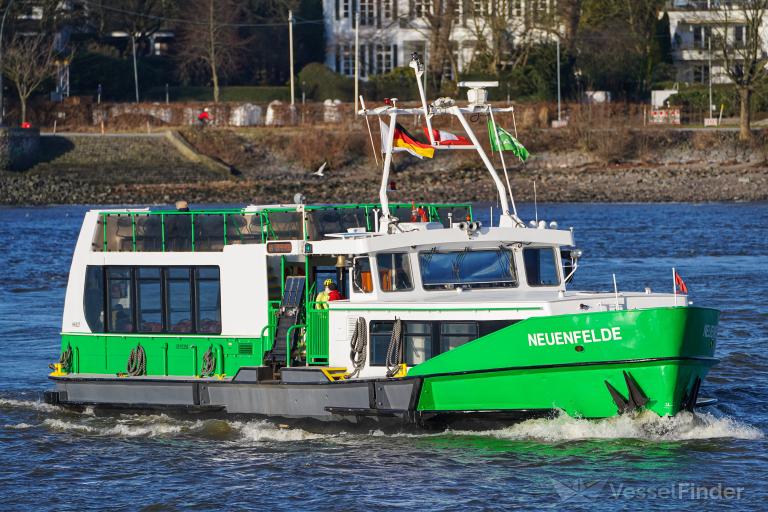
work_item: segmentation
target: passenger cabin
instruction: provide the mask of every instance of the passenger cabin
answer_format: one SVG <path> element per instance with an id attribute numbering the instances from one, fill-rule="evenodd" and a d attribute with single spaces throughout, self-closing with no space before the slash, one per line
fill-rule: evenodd
<path id="1" fill-rule="evenodd" d="M 64 345 L 73 348 L 73 372 L 107 374 L 123 373 L 130 350 L 141 344 L 147 355 L 147 375 L 200 375 L 204 351 L 216 353 L 215 376 L 233 376 L 241 367 L 315 365 L 350 369 L 350 338 L 362 318 L 367 332 L 367 353 L 359 377 L 384 376 L 393 326 L 399 320 L 403 333 L 400 361 L 410 367 L 525 318 L 557 312 L 570 268 L 561 259 L 560 247 L 573 245 L 572 232 L 563 230 L 482 226 L 474 221 L 470 204 L 393 204 L 390 209 L 400 222 L 390 223 L 386 232 L 378 228 L 378 204 L 314 206 L 304 205 L 249 206 L 241 209 L 188 211 L 142 209 L 91 211 L 86 215 L 72 263 L 63 322 Z M 329 302 L 315 301 L 327 278 L 336 282 L 343 299 Z"/>

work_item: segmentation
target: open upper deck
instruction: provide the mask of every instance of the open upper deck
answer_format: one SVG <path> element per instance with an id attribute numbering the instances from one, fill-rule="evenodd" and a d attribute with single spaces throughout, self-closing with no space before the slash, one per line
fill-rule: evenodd
<path id="1" fill-rule="evenodd" d="M 299 205 L 253 206 L 231 209 L 213 209 L 186 211 L 141 209 L 113 210 L 99 212 L 91 250 L 107 252 L 211 252 L 222 251 L 225 246 L 241 244 L 262 244 L 272 240 L 291 240 L 312 241 L 324 239 L 328 234 L 345 233 L 352 229 L 364 232 L 374 232 L 378 224 L 376 218 L 381 210 L 381 204 L 347 204 L 343 205 Z M 415 206 L 422 208 L 427 221 L 440 223 L 447 228 L 454 222 L 472 220 L 472 206 L 467 203 L 419 203 Z M 410 222 L 414 214 L 412 204 L 399 203 L 390 205 L 393 215 L 403 222 Z"/>

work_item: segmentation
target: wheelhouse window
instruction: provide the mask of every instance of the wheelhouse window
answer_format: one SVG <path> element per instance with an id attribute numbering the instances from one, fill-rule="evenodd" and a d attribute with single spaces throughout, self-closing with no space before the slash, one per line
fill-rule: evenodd
<path id="1" fill-rule="evenodd" d="M 434 250 L 420 253 L 419 258 L 423 286 L 427 290 L 441 290 L 458 288 L 495 288 L 514 287 L 519 286 L 511 251 L 503 247 L 496 249 L 471 250 L 467 248 L 463 250 L 446 252 Z"/>
<path id="2" fill-rule="evenodd" d="M 161 268 L 157 267 L 138 267 L 136 270 L 137 292 L 137 323 L 139 332 L 163 332 L 162 309 L 162 277 Z"/>
<path id="3" fill-rule="evenodd" d="M 377 263 L 381 287 L 382 291 L 387 292 L 407 291 L 413 289 L 410 267 L 407 253 L 387 253 L 387 254 L 377 254 Z"/>
<path id="4" fill-rule="evenodd" d="M 373 282 L 370 261 L 368 257 L 359 257 L 354 259 L 353 270 L 353 288 L 355 293 L 371 293 L 373 290 Z"/>
<path id="5" fill-rule="evenodd" d="M 560 280 L 556 260 L 554 248 L 524 248 L 523 253 L 527 282 L 529 286 L 556 286 L 560 284 Z"/>
<path id="6" fill-rule="evenodd" d="M 107 300 L 109 315 L 108 328 L 110 332 L 125 333 L 129 333 L 134 332 L 132 309 L 133 298 L 132 287 L 132 273 L 130 267 L 109 267 L 107 271 L 107 282 L 108 296 Z"/>

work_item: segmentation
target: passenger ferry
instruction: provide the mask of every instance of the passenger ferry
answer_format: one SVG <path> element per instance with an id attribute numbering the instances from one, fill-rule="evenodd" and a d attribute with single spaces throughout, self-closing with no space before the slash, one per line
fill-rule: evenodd
<path id="1" fill-rule="evenodd" d="M 470 83 L 470 104 L 461 107 L 445 97 L 428 105 L 422 92 L 422 108 L 399 108 L 395 101 L 374 109 L 361 109 L 360 114 L 389 120 L 378 203 L 327 205 L 287 204 L 204 210 L 139 209 L 93 210 L 86 213 L 74 253 L 64 307 L 60 357 L 49 376 L 56 388 L 46 393 L 46 401 L 63 406 L 183 411 L 329 421 L 378 421 L 442 427 L 459 421 L 509 421 L 564 412 L 574 417 L 603 418 L 644 409 L 668 416 L 696 407 L 699 386 L 713 363 L 719 311 L 689 305 L 686 294 L 575 291 L 569 287 L 579 262 L 573 232 L 542 221 L 528 226 L 518 217 L 511 194 L 466 120 L 466 115 L 488 117 L 513 109 L 493 107 L 485 101 L 485 83 Z M 501 210 L 497 226 L 477 222 L 470 204 L 389 203 L 388 186 L 398 115 L 424 116 L 433 150 L 476 150 L 496 185 Z M 430 120 L 437 116 L 454 116 L 466 131 L 466 145 L 447 145 L 434 138 Z M 321 292 L 328 281 L 337 287 L 342 299 L 326 301 Z M 415 57 L 411 63 L 421 90 L 421 65 Z"/>

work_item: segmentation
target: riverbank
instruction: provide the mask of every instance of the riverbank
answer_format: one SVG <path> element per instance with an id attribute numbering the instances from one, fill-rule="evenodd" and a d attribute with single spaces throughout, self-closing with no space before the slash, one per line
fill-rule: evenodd
<path id="1" fill-rule="evenodd" d="M 163 134 L 82 135 L 43 136 L 39 164 L 23 172 L 0 172 L 0 204 L 136 204 L 169 203 L 182 198 L 191 202 L 254 203 L 290 202 L 299 191 L 311 202 L 352 202 L 377 200 L 381 168 L 376 166 L 366 132 L 313 128 L 266 128 L 198 130 L 181 130 L 184 141 L 193 151 L 183 152 Z M 764 132 L 758 132 L 752 144 L 739 144 L 733 131 L 661 130 L 636 131 L 618 127 L 587 132 L 572 130 L 533 130 L 520 137 L 534 155 L 524 166 L 507 154 L 510 180 L 517 201 L 532 201 L 534 179 L 540 202 L 661 202 L 768 201 L 768 167 Z M 407 155 L 396 154 L 393 201 L 495 201 L 495 187 L 474 152 L 439 153 L 434 160 L 420 161 Z M 311 174 L 324 162 L 328 162 L 323 178 Z"/>

